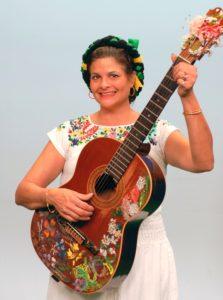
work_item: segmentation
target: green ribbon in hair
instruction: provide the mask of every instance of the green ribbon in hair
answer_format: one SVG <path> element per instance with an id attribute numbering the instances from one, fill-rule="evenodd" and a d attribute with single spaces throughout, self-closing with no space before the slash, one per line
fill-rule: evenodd
<path id="1" fill-rule="evenodd" d="M 128 44 L 132 46 L 133 48 L 138 49 L 139 41 L 138 39 L 128 39 Z"/>

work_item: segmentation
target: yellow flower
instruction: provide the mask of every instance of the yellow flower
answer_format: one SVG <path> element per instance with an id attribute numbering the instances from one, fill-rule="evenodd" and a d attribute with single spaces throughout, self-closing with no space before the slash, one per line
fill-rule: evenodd
<path id="1" fill-rule="evenodd" d="M 142 84 L 136 75 L 135 79 L 134 86 L 137 92 L 139 88 L 144 86 Z"/>
<path id="2" fill-rule="evenodd" d="M 133 59 L 133 62 L 136 63 L 142 63 L 143 61 L 142 56 L 140 56 L 138 57 Z"/>
<path id="3" fill-rule="evenodd" d="M 102 264 L 106 267 L 107 267 L 108 270 L 110 275 L 112 275 L 114 271 L 114 270 L 111 264 L 105 263 Z"/>
<path id="4" fill-rule="evenodd" d="M 80 260 L 83 256 L 83 254 L 81 252 L 76 256 L 75 261 L 76 261 Z"/>
<path id="5" fill-rule="evenodd" d="M 72 245 L 71 243 L 71 248 L 73 252 L 79 251 L 79 247 L 78 243 L 73 243 Z"/>
<path id="6" fill-rule="evenodd" d="M 81 68 L 86 71 L 87 69 L 87 64 L 83 63 L 82 62 Z"/>
<path id="7" fill-rule="evenodd" d="M 69 249 L 67 252 L 67 258 L 70 259 L 74 259 L 75 258 L 75 254 L 72 252 L 70 248 Z"/>

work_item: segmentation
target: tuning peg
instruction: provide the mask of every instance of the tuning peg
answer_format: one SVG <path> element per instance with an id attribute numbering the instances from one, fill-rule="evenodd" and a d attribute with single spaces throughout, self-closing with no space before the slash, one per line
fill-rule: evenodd
<path id="1" fill-rule="evenodd" d="M 205 52 L 205 54 L 208 54 L 209 58 L 212 54 L 212 50 L 208 49 L 206 49 Z"/>
<path id="2" fill-rule="evenodd" d="M 220 39 L 219 37 L 219 39 L 215 41 L 214 46 L 217 47 L 222 47 L 222 45 Z"/>

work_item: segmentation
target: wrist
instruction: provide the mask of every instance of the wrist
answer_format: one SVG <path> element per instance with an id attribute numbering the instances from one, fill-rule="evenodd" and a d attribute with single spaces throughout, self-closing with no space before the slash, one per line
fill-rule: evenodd
<path id="1" fill-rule="evenodd" d="M 196 109 L 198 110 L 184 111 L 183 110 L 183 115 L 186 116 L 190 116 L 197 115 L 202 113 L 202 110 L 200 109 Z"/>
<path id="2" fill-rule="evenodd" d="M 201 109 L 200 105 L 192 89 L 191 91 L 187 96 L 181 97 L 182 107 L 183 105 L 183 111 L 186 112 L 191 112 L 200 111 Z"/>
<path id="3" fill-rule="evenodd" d="M 56 212 L 55 211 L 54 207 L 53 206 L 52 202 L 49 196 L 50 190 L 51 189 L 47 188 L 45 190 L 45 203 L 47 207 L 49 212 L 52 213 Z"/>
<path id="4" fill-rule="evenodd" d="M 44 191 L 44 201 L 46 205 L 49 204 L 50 204 L 49 199 L 49 188 L 45 188 Z"/>
<path id="5" fill-rule="evenodd" d="M 183 101 L 187 101 L 191 99 L 195 98 L 195 96 L 193 88 L 192 88 L 188 90 L 187 90 L 183 93 L 180 95 L 180 97 L 182 101 L 183 103 Z"/>

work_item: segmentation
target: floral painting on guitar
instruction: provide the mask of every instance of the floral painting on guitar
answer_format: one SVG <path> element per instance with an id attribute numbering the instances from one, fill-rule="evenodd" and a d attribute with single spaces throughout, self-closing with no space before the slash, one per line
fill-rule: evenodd
<path id="1" fill-rule="evenodd" d="M 118 252 L 122 238 L 122 234 L 125 224 L 124 220 L 128 220 L 139 214 L 140 210 L 148 196 L 149 188 L 149 178 L 140 176 L 131 190 L 125 194 L 119 207 L 114 208 L 111 212 L 110 220 L 108 224 L 107 232 L 102 236 L 97 255 L 93 255 L 82 245 L 76 242 L 63 232 L 58 225 L 58 215 L 56 212 L 51 214 L 45 211 L 39 212 L 38 219 L 36 223 L 38 227 L 37 231 L 32 230 L 32 236 L 34 247 L 38 247 L 38 253 L 41 259 L 47 267 L 63 281 L 71 284 L 76 291 L 81 292 L 90 292 L 100 288 L 105 282 L 110 280 L 111 276 L 116 271 L 118 256 Z"/>

